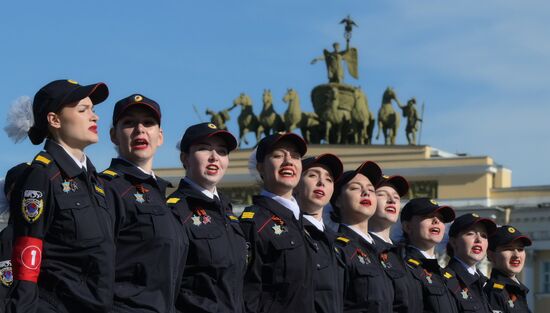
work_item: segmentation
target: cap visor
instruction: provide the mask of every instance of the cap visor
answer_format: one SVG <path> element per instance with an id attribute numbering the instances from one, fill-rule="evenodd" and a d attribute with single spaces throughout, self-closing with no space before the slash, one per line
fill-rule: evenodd
<path id="1" fill-rule="evenodd" d="M 305 155 L 307 151 L 307 145 L 303 138 L 296 134 L 292 133 L 286 133 L 282 135 L 272 144 L 274 144 L 280 142 L 284 140 L 288 141 L 296 145 L 297 149 L 301 156 Z"/>
<path id="2" fill-rule="evenodd" d="M 70 103 L 77 102 L 89 96 L 94 105 L 102 102 L 106 100 L 109 94 L 108 87 L 103 83 L 98 83 L 96 84 L 88 85 L 84 86 L 80 86 L 66 97 L 61 105 L 64 105 Z"/>
<path id="3" fill-rule="evenodd" d="M 451 207 L 447 206 L 442 206 L 437 209 L 434 211 L 441 214 L 443 219 L 444 224 L 445 223 L 449 223 L 455 220 L 455 213 L 453 209 Z"/>
<path id="4" fill-rule="evenodd" d="M 342 175 L 343 171 L 343 165 L 340 159 L 335 155 L 327 153 L 328 154 L 322 154 L 315 158 L 312 158 L 312 160 L 306 164 L 303 163 L 304 167 L 303 170 L 305 170 L 315 166 L 316 165 L 324 165 L 329 169 L 334 180 L 336 180 Z"/>
<path id="5" fill-rule="evenodd" d="M 366 161 L 360 165 L 355 171 L 356 173 L 360 173 L 367 177 L 373 185 L 377 185 L 382 177 L 382 172 L 379 166 L 375 163 L 371 161 Z"/>
<path id="6" fill-rule="evenodd" d="M 235 137 L 229 132 L 225 130 L 218 130 L 206 136 L 207 137 L 212 137 L 216 136 L 221 138 L 226 142 L 228 150 L 231 151 L 235 150 L 237 146 L 237 141 Z"/>
<path id="7" fill-rule="evenodd" d="M 489 235 L 493 234 L 496 230 L 497 229 L 497 225 L 491 220 L 486 218 L 479 218 L 474 224 L 474 225 L 480 223 L 484 225 L 487 231 L 488 236 Z"/>
<path id="8" fill-rule="evenodd" d="M 400 176 L 392 176 L 390 177 L 382 180 L 379 184 L 381 186 L 389 185 L 393 187 L 396 190 L 400 197 L 406 196 L 409 190 L 409 184 L 407 180 L 404 177 Z"/>
<path id="9" fill-rule="evenodd" d="M 518 236 L 518 237 L 513 239 L 512 242 L 520 240 L 521 241 L 524 243 L 524 246 L 530 246 L 532 245 L 532 241 L 529 237 L 525 236 L 521 235 L 523 236 Z"/>

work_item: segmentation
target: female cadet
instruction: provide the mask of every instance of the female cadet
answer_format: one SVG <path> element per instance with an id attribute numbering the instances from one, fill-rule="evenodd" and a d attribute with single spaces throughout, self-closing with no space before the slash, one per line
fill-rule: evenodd
<path id="1" fill-rule="evenodd" d="M 116 212 L 116 264 L 114 294 L 114 307 L 117 312 L 175 312 L 174 305 L 176 290 L 179 280 L 178 272 L 181 268 L 181 261 L 186 249 L 186 237 L 183 233 L 182 225 L 178 217 L 174 215 L 166 204 L 165 195 L 169 183 L 152 173 L 153 159 L 157 149 L 163 142 L 163 132 L 160 126 L 161 120 L 161 112 L 158 103 L 142 95 L 134 94 L 117 102 L 114 109 L 112 121 L 114 127 L 110 129 L 111 140 L 116 146 L 119 156 L 113 159 L 108 169 L 101 174 L 106 180 L 106 189 L 112 194 L 110 206 Z"/>
<path id="2" fill-rule="evenodd" d="M 291 133 L 278 133 L 263 138 L 258 144 L 255 157 L 257 169 L 263 181 L 261 194 L 253 197 L 253 205 L 245 209 L 241 216 L 241 224 L 250 248 L 249 264 L 245 281 L 245 301 L 247 312 L 293 312 L 308 313 L 313 312 L 313 283 L 310 252 L 308 248 L 298 204 L 292 195 L 293 190 L 298 184 L 302 170 L 301 157 L 306 153 L 307 147 L 305 141 L 298 135 Z"/>
<path id="3" fill-rule="evenodd" d="M 315 313 L 326 313 L 343 312 L 343 291 L 344 265 L 335 245 L 337 234 L 323 224 L 323 209 L 329 202 L 334 190 L 334 181 L 343 173 L 343 166 L 339 158 L 332 154 L 323 154 L 317 157 L 312 157 L 302 160 L 302 175 L 294 194 L 304 217 L 303 222 L 305 230 L 312 242 L 311 246 L 314 289 L 314 297 Z"/>
<path id="4" fill-rule="evenodd" d="M 200 123 L 187 128 L 180 143 L 180 158 L 187 175 L 181 180 L 177 190 L 169 196 L 167 203 L 175 208 L 183 218 L 184 227 L 189 241 L 188 255 L 185 261 L 184 271 L 176 307 L 180 312 L 232 312 L 239 313 L 244 311 L 243 291 L 243 281 L 246 268 L 246 243 L 237 218 L 233 214 L 231 202 L 217 189 L 217 185 L 223 177 L 229 164 L 229 153 L 236 148 L 237 142 L 233 135 L 227 131 L 218 129 L 213 123 Z"/>
<path id="5" fill-rule="evenodd" d="M 97 128 L 98 117 L 92 107 L 108 98 L 108 88 L 104 83 L 82 86 L 71 80 L 56 80 L 39 89 L 32 105 L 34 124 L 27 132 L 32 143 L 37 145 L 47 138 L 44 150 L 36 155 L 25 178 L 16 183 L 11 201 L 14 225 L 13 271 L 14 283 L 7 312 L 107 312 L 112 302 L 112 283 L 114 276 L 113 216 L 107 208 L 103 185 L 90 161 L 83 152 L 84 148 L 98 141 Z"/>
<path id="6" fill-rule="evenodd" d="M 13 223 L 10 218 L 7 225 L 0 233 L 0 308 L 4 307 L 6 298 L 8 294 L 9 289 L 13 282 L 13 275 L 11 259 L 13 236 Z M 18 178 L 24 176 L 26 170 L 30 166 L 26 163 L 21 163 L 11 168 L 6 174 L 6 178 L 0 181 L 1 188 L 0 189 L 0 215 L 4 215 L 5 211 L 9 211 L 9 202 L 14 185 Z"/>
<path id="7" fill-rule="evenodd" d="M 346 264 L 346 281 L 344 289 L 344 312 L 392 312 L 392 307 L 394 292 L 390 279 L 385 273 L 379 260 L 374 241 L 368 232 L 369 219 L 373 216 L 376 209 L 377 203 L 375 192 L 375 186 L 381 178 L 381 170 L 375 162 L 366 161 L 355 170 L 346 172 L 337 180 L 331 202 L 333 209 L 333 215 L 341 223 L 338 231 L 344 235 L 338 238 L 338 243 L 343 253 Z"/>
<path id="8" fill-rule="evenodd" d="M 397 251 L 397 247 L 390 238 L 391 227 L 397 222 L 401 208 L 401 197 L 407 194 L 409 189 L 409 185 L 406 179 L 401 176 L 383 176 L 380 180 L 376 187 L 377 206 L 375 213 L 369 222 L 369 230 L 376 244 L 379 259 L 386 273 L 391 279 L 394 290 L 393 312 L 422 312 L 422 293 L 421 289 L 415 287 L 415 281 L 404 262 Z"/>
<path id="9" fill-rule="evenodd" d="M 459 310 L 463 312 L 483 312 L 490 313 L 492 312 L 487 299 L 483 291 L 483 286 L 488 279 L 476 269 L 476 265 L 484 259 L 487 253 L 488 243 L 488 236 L 496 230 L 496 224 L 489 219 L 483 218 L 474 213 L 469 213 L 456 218 L 449 230 L 449 241 L 447 245 L 447 253 L 451 258 L 447 266 L 446 270 L 456 278 L 447 281 L 448 288 L 455 297 Z"/>
<path id="10" fill-rule="evenodd" d="M 526 298 L 529 289 L 518 280 L 517 276 L 522 270 L 524 266 L 526 256 L 525 247 L 532 245 L 531 240 L 514 227 L 509 225 L 505 225 L 497 229 L 489 238 L 488 257 L 493 266 L 490 279 L 485 286 L 484 289 L 494 313 L 498 311 L 508 313 L 520 312 L 525 313 L 530 312 Z"/>
<path id="11" fill-rule="evenodd" d="M 453 295 L 448 291 L 446 281 L 453 276 L 442 269 L 439 265 L 435 255 L 435 248 L 443 239 L 445 232 L 445 224 L 454 220 L 455 214 L 453 209 L 448 206 L 441 206 L 434 200 L 427 198 L 416 198 L 410 200 L 404 207 L 401 213 L 401 220 L 405 242 L 400 247 L 399 252 L 405 261 L 408 268 L 412 273 L 415 280 L 415 288 L 422 290 L 423 312 L 446 312 L 453 313 L 458 311 Z"/>

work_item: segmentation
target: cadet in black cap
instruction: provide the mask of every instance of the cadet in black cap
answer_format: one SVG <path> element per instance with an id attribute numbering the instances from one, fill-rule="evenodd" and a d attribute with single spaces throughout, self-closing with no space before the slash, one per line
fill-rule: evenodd
<path id="1" fill-rule="evenodd" d="M 391 281 L 384 271 L 382 265 L 379 261 L 375 243 L 368 231 L 369 220 L 373 215 L 376 209 L 377 203 L 375 188 L 381 177 L 381 170 L 377 164 L 367 160 L 355 170 L 345 172 L 336 182 L 335 189 L 331 202 L 335 215 L 339 220 L 340 224 L 339 231 L 343 236 L 337 237 L 337 242 L 344 256 L 346 264 L 346 273 L 344 291 L 344 312 L 392 312 L 392 305 L 394 297 L 394 291 Z"/>
<path id="2" fill-rule="evenodd" d="M 187 174 L 180 182 L 177 190 L 169 196 L 167 203 L 178 211 L 183 218 L 184 228 L 189 239 L 189 248 L 188 255 L 184 262 L 183 278 L 175 308 L 182 312 L 244 312 L 243 289 L 243 281 L 246 268 L 246 259 L 247 249 L 245 239 L 237 218 L 234 214 L 230 201 L 217 188 L 218 183 L 222 180 L 229 165 L 229 154 L 238 146 L 235 137 L 228 131 L 218 129 L 213 123 L 201 123 L 188 127 L 180 141 L 180 158 Z"/>
<path id="3" fill-rule="evenodd" d="M 496 230 L 496 225 L 492 220 L 485 218 L 481 218 L 477 213 L 469 213 L 456 218 L 450 228 L 449 233 L 449 241 L 447 245 L 447 253 L 451 258 L 447 266 L 446 270 L 453 275 L 455 279 L 449 279 L 447 282 L 449 289 L 455 296 L 459 309 L 467 311 L 473 309 L 477 312 L 492 312 L 487 299 L 482 290 L 487 279 L 476 267 L 486 256 L 488 244 L 488 236 Z"/>
<path id="4" fill-rule="evenodd" d="M 416 281 L 416 288 L 422 290 L 423 312 L 459 312 L 454 297 L 447 288 L 447 280 L 455 277 L 441 268 L 438 263 L 435 253 L 435 246 L 442 241 L 445 233 L 445 224 L 453 221 L 455 217 L 454 211 L 451 207 L 439 205 L 435 200 L 428 198 L 413 198 L 405 205 L 401 213 L 401 222 L 405 241 L 399 246 L 399 253 L 404 259 L 408 268 Z"/>
<path id="5" fill-rule="evenodd" d="M 513 226 L 505 225 L 496 230 L 489 238 L 489 243 L 488 258 L 492 263 L 491 277 L 485 285 L 484 290 L 489 300 L 493 313 L 498 311 L 508 313 L 519 312 L 526 313 L 531 312 L 527 303 L 526 296 L 529 291 L 527 287 L 518 280 L 517 276 L 523 269 L 526 259 L 525 247 L 532 246 L 532 241 Z"/>
<path id="6" fill-rule="evenodd" d="M 85 147 L 98 141 L 97 128 L 98 117 L 94 112 L 93 106 L 107 99 L 108 93 L 107 85 L 100 83 L 83 86 L 72 80 L 56 80 L 41 88 L 35 95 L 31 110 L 34 114 L 33 126 L 27 131 L 32 143 L 37 145 L 47 138 L 44 150 L 36 155 L 26 176 L 15 184 L 11 205 L 13 209 L 14 235 L 13 262 L 14 283 L 7 312 L 35 312 L 39 307 L 41 312 L 108 312 L 112 302 L 112 282 L 114 278 L 114 263 L 113 218 L 107 206 L 102 181 L 97 175 L 94 167 L 83 151 Z"/>
<path id="7" fill-rule="evenodd" d="M 329 202 L 334 190 L 334 182 L 343 173 L 343 164 L 337 156 L 328 153 L 302 160 L 302 174 L 299 184 L 294 190 L 294 195 L 303 214 L 303 222 L 306 233 L 313 242 L 309 246 L 313 255 L 312 263 L 315 297 L 314 301 L 316 313 L 343 312 L 343 290 L 345 266 L 341 255 L 335 245 L 338 235 L 323 224 L 323 209 Z"/>
<path id="8" fill-rule="evenodd" d="M 10 218 L 7 225 L 0 233 L 0 307 L 3 308 L 5 304 L 4 302 L 8 294 L 9 289 L 13 282 L 13 275 L 11 259 L 13 236 L 13 220 Z M 11 168 L 6 174 L 6 178 L 0 181 L 3 185 L 2 192 L 0 195 L 0 214 L 3 214 L 9 210 L 9 202 L 13 188 L 17 180 L 25 175 L 25 171 L 29 168 L 29 164 L 25 163 L 21 163 Z"/>
<path id="9" fill-rule="evenodd" d="M 291 133 L 278 133 L 263 138 L 258 144 L 255 159 L 257 163 L 255 167 L 264 181 L 260 195 L 253 197 L 253 205 L 246 208 L 239 219 L 250 248 L 249 266 L 245 280 L 245 301 L 247 312 L 292 312 L 309 313 L 314 311 L 313 298 L 314 294 L 310 252 L 303 228 L 299 206 L 292 194 L 294 188 L 298 185 L 302 170 L 301 158 L 307 150 L 306 142 L 298 135 Z"/>
<path id="10" fill-rule="evenodd" d="M 157 102 L 139 94 L 134 94 L 116 102 L 113 113 L 113 126 L 110 131 L 111 140 L 115 145 L 119 156 L 113 159 L 108 169 L 102 172 L 101 176 L 107 181 L 105 188 L 111 195 L 109 205 L 116 213 L 116 265 L 114 295 L 114 311 L 119 312 L 175 312 L 175 296 L 183 265 L 180 263 L 187 253 L 187 237 L 183 230 L 180 216 L 175 214 L 166 204 L 166 188 L 171 184 L 153 173 L 153 159 L 157 150 L 163 143 L 163 132 L 161 126 L 161 110 Z"/>
<path id="11" fill-rule="evenodd" d="M 390 238 L 391 227 L 398 221 L 401 210 L 401 197 L 405 196 L 409 190 L 409 185 L 406 179 L 401 176 L 388 176 L 384 175 L 377 184 L 376 188 L 377 206 L 375 214 L 369 221 L 369 231 L 375 243 L 379 259 L 386 273 L 391 279 L 394 290 L 393 312 L 422 312 L 422 290 L 416 287 L 416 282 L 403 260 L 399 254 L 397 247 Z"/>

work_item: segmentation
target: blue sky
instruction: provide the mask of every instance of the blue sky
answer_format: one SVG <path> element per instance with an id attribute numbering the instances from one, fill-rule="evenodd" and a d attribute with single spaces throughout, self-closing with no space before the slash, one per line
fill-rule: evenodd
<path id="1" fill-rule="evenodd" d="M 287 88 L 293 87 L 300 93 L 303 110 L 312 111 L 308 95 L 313 87 L 326 81 L 325 66 L 321 63 L 310 65 L 310 61 L 337 40 L 343 44 L 341 19 L 349 13 L 359 26 L 354 32 L 351 44 L 359 49 L 359 81 L 346 76 L 347 83 L 361 86 L 366 91 L 372 111 L 378 111 L 383 90 L 391 84 L 403 102 L 413 96 L 426 104 L 421 142 L 447 151 L 490 156 L 513 172 L 513 186 L 550 185 L 550 74 L 550 20 L 550 3 L 543 1 L 411 1 L 399 0 L 233 1 L 13 1 L 2 3 L 0 11 L 0 87 L 0 115 L 4 124 L 9 105 L 20 95 L 32 96 L 41 86 L 54 79 L 69 78 L 85 84 L 101 81 L 108 83 L 112 95 L 96 109 L 100 117 L 100 143 L 88 148 L 87 152 L 99 169 L 105 168 L 115 153 L 108 136 L 113 105 L 119 99 L 137 91 L 161 103 L 164 117 L 165 143 L 155 159 L 155 167 L 179 167 L 176 144 L 186 127 L 199 121 L 191 105 L 197 106 L 202 114 L 206 107 L 220 110 L 228 107 L 241 91 L 251 95 L 258 115 L 261 108 L 261 94 L 264 88 L 272 89 L 276 108 L 281 114 L 286 108 L 281 99 Z M 0 173 L 19 162 L 31 160 L 38 149 L 28 141 L 15 145 L 1 132 Z M 228 126 L 237 136 L 236 111 Z M 406 144 L 402 123 L 397 143 Z"/>

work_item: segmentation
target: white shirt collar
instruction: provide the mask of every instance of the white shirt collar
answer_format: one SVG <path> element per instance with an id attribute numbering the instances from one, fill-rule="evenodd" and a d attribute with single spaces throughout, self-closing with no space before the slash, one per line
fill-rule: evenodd
<path id="1" fill-rule="evenodd" d="M 260 196 L 264 196 L 268 197 L 277 202 L 292 212 L 296 220 L 299 220 L 300 212 L 299 206 L 297 202 L 294 197 L 291 197 L 291 199 L 287 199 L 272 193 L 264 189 L 260 192 Z"/>
<path id="2" fill-rule="evenodd" d="M 304 214 L 303 217 L 313 224 L 317 229 L 323 232 L 324 232 L 325 228 L 325 226 L 322 220 L 319 220 L 317 219 L 313 216 Z"/>
<path id="3" fill-rule="evenodd" d="M 385 242 L 393 245 L 393 243 L 391 239 L 389 239 L 387 240 L 380 235 L 375 232 L 370 232 L 371 235 L 374 235 L 379 238 Z"/>
<path id="4" fill-rule="evenodd" d="M 358 229 L 352 226 L 345 224 L 343 224 L 353 230 L 355 232 L 368 242 L 369 244 L 373 245 L 375 244 L 373 239 L 370 234 L 366 233 L 364 233 Z"/>
<path id="5" fill-rule="evenodd" d="M 477 275 L 476 265 L 471 266 L 469 266 L 464 262 L 460 259 L 456 257 L 453 258 L 458 261 L 463 267 L 467 269 L 468 272 L 472 275 Z"/>
<path id="6" fill-rule="evenodd" d="M 194 182 L 188 177 L 184 177 L 184 181 L 185 181 L 195 189 L 199 191 L 209 198 L 210 199 L 214 199 L 214 196 L 217 196 L 219 199 L 219 196 L 217 192 L 217 188 L 215 186 L 213 192 L 211 192 L 208 190 L 199 185 Z"/>
<path id="7" fill-rule="evenodd" d="M 87 157 L 85 153 L 83 153 L 82 161 L 78 159 L 73 155 L 62 145 L 53 140 L 51 141 L 55 143 L 58 145 L 71 157 L 78 167 L 87 171 Z"/>
<path id="8" fill-rule="evenodd" d="M 419 251 L 424 257 L 424 258 L 429 259 L 436 259 L 435 253 L 434 255 L 431 255 L 425 251 L 424 251 L 413 245 L 410 246 L 412 247 Z"/>

